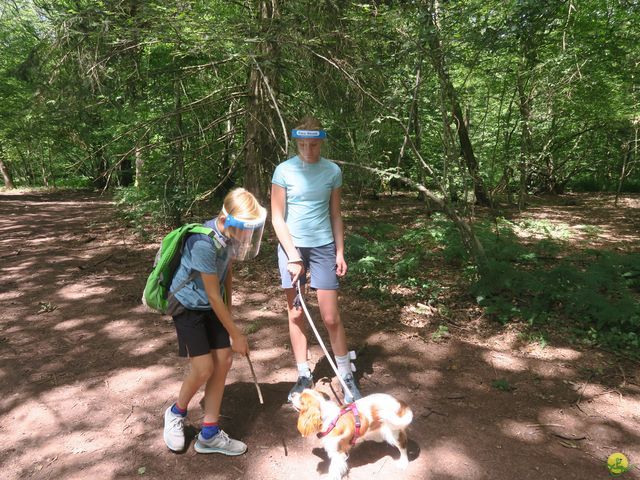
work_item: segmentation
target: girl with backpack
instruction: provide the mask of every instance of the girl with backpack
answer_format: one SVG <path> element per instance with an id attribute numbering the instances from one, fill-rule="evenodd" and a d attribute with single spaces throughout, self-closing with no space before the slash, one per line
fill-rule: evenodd
<path id="1" fill-rule="evenodd" d="M 164 441 L 171 451 L 182 451 L 185 447 L 184 421 L 189 403 L 200 387 L 204 385 L 204 420 L 194 446 L 197 453 L 219 453 L 227 455 L 242 455 L 248 447 L 242 442 L 231 438 L 220 428 L 218 423 L 227 374 L 232 364 L 233 351 L 248 356 L 249 349 L 246 337 L 234 322 L 231 310 L 232 284 L 232 261 L 237 260 L 246 260 L 257 256 L 266 217 L 266 211 L 251 193 L 240 187 L 226 194 L 220 214 L 203 225 L 213 229 L 212 236 L 201 234 L 192 234 L 186 239 L 179 266 L 172 280 L 170 289 L 173 293 L 170 303 L 170 308 L 177 333 L 179 356 L 189 358 L 190 370 L 184 379 L 176 400 L 164 413 Z"/>

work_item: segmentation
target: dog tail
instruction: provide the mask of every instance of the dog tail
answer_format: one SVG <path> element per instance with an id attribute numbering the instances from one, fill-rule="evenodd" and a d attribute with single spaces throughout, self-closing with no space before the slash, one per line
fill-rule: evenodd
<path id="1" fill-rule="evenodd" d="M 393 398 L 394 397 L 387 396 L 387 400 L 384 408 L 382 408 L 378 411 L 378 415 L 387 423 L 398 429 L 405 429 L 411 422 L 413 418 L 413 413 L 410 407 L 404 401 Z"/>
<path id="2" fill-rule="evenodd" d="M 395 418 L 391 419 L 391 422 L 396 426 L 401 428 L 405 428 L 412 422 L 413 418 L 413 413 L 410 407 L 402 400 L 398 400 L 398 404 L 395 414 L 396 412 Z"/>

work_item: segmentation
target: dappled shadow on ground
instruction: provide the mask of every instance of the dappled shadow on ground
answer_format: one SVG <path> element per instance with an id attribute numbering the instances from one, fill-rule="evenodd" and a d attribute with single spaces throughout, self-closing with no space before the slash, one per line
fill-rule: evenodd
<path id="1" fill-rule="evenodd" d="M 571 237 L 570 243 L 580 247 L 593 248 L 603 248 L 627 251 L 639 251 L 638 234 L 640 230 L 640 195 L 636 194 L 622 195 L 616 207 L 614 194 L 581 194 L 570 194 L 554 197 L 532 197 L 524 214 L 513 211 L 506 215 L 510 218 L 516 220 L 525 218 L 541 220 L 567 230 Z"/>
<path id="2" fill-rule="evenodd" d="M 190 446 L 202 419 L 201 394 L 191 403 L 187 426 L 189 448 L 177 455 L 166 451 L 161 434 L 163 411 L 174 399 L 187 366 L 176 357 L 175 333 L 170 319 L 144 311 L 138 302 L 157 244 L 145 244 L 116 224 L 108 200 L 86 194 L 0 195 L 0 303 L 0 377 L 2 381 L 0 405 L 0 466 L 3 478 L 81 479 L 92 478 L 210 478 L 285 479 L 316 478 L 329 467 L 316 439 L 301 439 L 295 427 L 296 413 L 285 400 L 295 378 L 282 293 L 278 287 L 272 241 L 268 232 L 260 259 L 239 267 L 235 309 L 242 325 L 250 331 L 251 356 L 265 401 L 261 406 L 246 360 L 236 357 L 225 394 L 221 421 L 223 428 L 249 445 L 248 453 L 238 458 L 196 455 Z M 606 478 L 605 457 L 617 450 L 628 454 L 633 464 L 640 460 L 640 391 L 637 364 L 617 362 L 597 352 L 554 346 L 545 349 L 518 344 L 508 332 L 479 335 L 452 326 L 449 336 L 436 343 L 420 329 L 402 324 L 402 310 L 343 295 L 343 314 L 350 340 L 358 352 L 357 367 L 363 393 L 387 392 L 410 403 L 415 419 L 409 430 L 410 465 L 404 472 L 395 468 L 396 451 L 389 446 L 368 442 L 355 446 L 350 458 L 350 480 L 393 477 L 411 479 L 475 479 Z M 341 393 L 317 342 L 311 341 L 310 358 L 319 389 Z M 321 323 L 312 293 L 307 300 L 316 323 Z"/>

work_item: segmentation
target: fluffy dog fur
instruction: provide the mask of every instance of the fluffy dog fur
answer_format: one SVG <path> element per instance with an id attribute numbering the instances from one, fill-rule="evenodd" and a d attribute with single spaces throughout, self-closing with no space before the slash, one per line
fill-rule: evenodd
<path id="1" fill-rule="evenodd" d="M 412 420 L 413 413 L 407 404 L 387 394 L 372 394 L 355 401 L 358 410 L 361 424 L 357 442 L 364 440 L 385 441 L 389 444 L 398 448 L 400 452 L 399 466 L 404 469 L 408 465 L 407 448 L 407 437 L 405 430 Z M 326 431 L 342 410 L 340 406 L 327 398 L 323 394 L 310 389 L 306 389 L 292 398 L 293 405 L 299 412 L 297 427 L 302 436 L 305 437 Z M 356 430 L 354 415 L 349 412 L 339 417 L 334 427 L 322 440 L 323 446 L 330 459 L 329 478 L 333 480 L 340 480 L 348 471 L 347 458 Z"/>

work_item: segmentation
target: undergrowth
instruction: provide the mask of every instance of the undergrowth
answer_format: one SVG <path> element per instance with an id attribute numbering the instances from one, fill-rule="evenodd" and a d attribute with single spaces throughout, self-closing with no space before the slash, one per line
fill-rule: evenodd
<path id="1" fill-rule="evenodd" d="M 526 322 L 532 330 L 549 329 L 565 331 L 569 341 L 598 345 L 637 356 L 640 344 L 640 254 L 590 249 L 567 254 L 570 231 L 561 230 L 543 221 L 522 221 L 516 224 L 501 218 L 478 222 L 474 228 L 487 252 L 488 264 L 481 274 L 471 263 L 452 224 L 441 215 L 434 215 L 410 226 L 379 222 L 355 229 L 346 240 L 346 255 L 351 269 L 350 284 L 364 296 L 377 298 L 382 301 L 403 301 L 393 293 L 399 287 L 410 289 L 412 298 L 428 303 L 436 302 L 441 286 L 429 276 L 428 263 L 439 256 L 455 269 L 475 300 L 489 316 L 504 324 L 514 321 Z M 531 240 L 525 244 L 515 233 L 524 231 L 547 237 Z"/>
<path id="2" fill-rule="evenodd" d="M 429 277 L 424 265 L 429 263 L 430 258 L 436 256 L 449 233 L 449 225 L 441 217 L 434 220 L 418 222 L 410 228 L 382 222 L 367 225 L 348 235 L 345 244 L 345 253 L 350 267 L 349 284 L 365 297 L 376 298 L 384 302 L 401 301 L 400 295 L 392 293 L 399 288 L 410 290 L 416 300 L 432 304 L 436 301 L 441 289 L 441 284 Z"/>
<path id="3" fill-rule="evenodd" d="M 149 234 L 150 226 L 161 227 L 167 227 L 169 215 L 166 206 L 161 200 L 153 199 L 147 194 L 136 188 L 119 188 L 114 191 L 114 200 L 117 206 L 118 215 L 145 240 L 149 238 Z"/>

